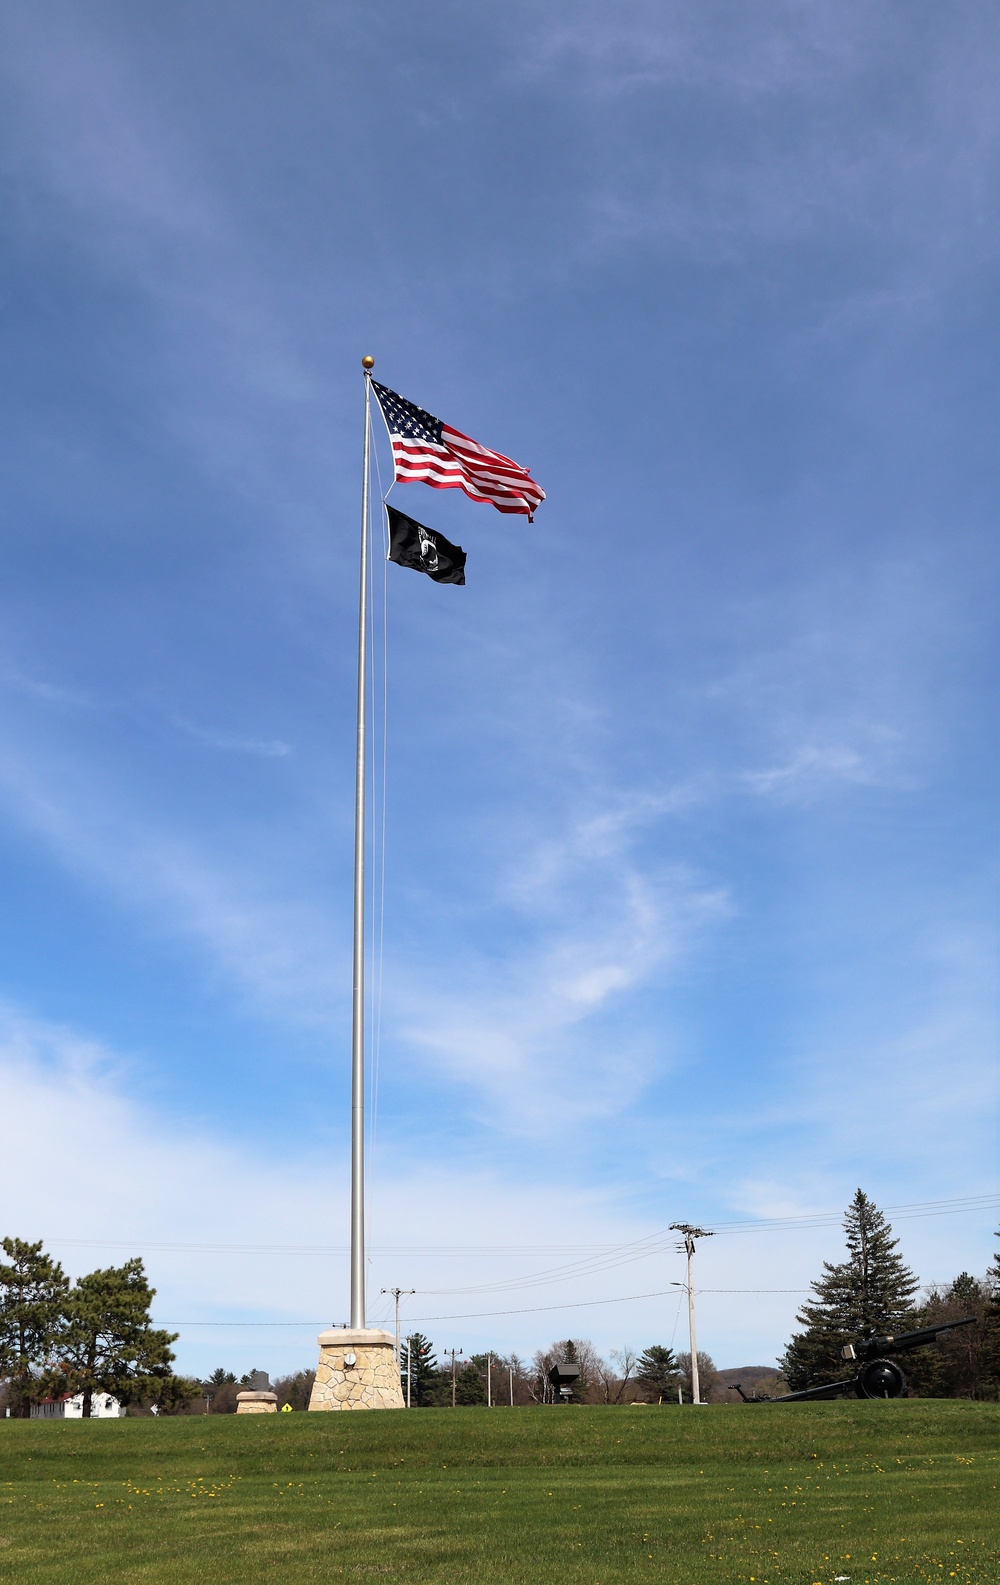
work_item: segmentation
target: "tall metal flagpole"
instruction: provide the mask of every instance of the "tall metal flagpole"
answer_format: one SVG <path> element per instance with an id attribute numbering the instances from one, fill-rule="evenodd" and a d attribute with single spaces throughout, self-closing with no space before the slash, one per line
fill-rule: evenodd
<path id="1" fill-rule="evenodd" d="M 366 1328 L 364 1165 L 365 1080 L 364 997 L 365 939 L 366 710 L 368 538 L 371 428 L 370 394 L 372 356 L 363 357 L 365 403 L 361 527 L 357 703 L 354 892 L 352 1043 L 351 1291 L 350 1322 L 352 1329 Z"/>

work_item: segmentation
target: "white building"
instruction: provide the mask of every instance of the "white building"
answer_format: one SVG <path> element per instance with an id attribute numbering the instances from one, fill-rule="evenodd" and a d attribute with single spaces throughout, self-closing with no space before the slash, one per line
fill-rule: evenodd
<path id="1" fill-rule="evenodd" d="M 68 1395 L 46 1400 L 31 1406 L 30 1418 L 83 1418 L 83 1392 L 73 1395 Z M 116 1418 L 125 1416 L 127 1410 L 112 1395 L 94 1391 L 91 1414 L 92 1418 Z"/>

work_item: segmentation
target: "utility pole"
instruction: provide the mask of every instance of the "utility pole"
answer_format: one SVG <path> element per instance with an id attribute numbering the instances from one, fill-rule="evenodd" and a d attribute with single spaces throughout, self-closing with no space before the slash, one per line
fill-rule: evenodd
<path id="1" fill-rule="evenodd" d="M 487 1406 L 492 1408 L 492 1393 L 491 1370 L 492 1357 L 489 1353 L 487 1356 Z"/>
<path id="2" fill-rule="evenodd" d="M 456 1367 L 456 1356 L 461 1354 L 461 1348 L 457 1349 L 453 1348 L 450 1350 L 451 1358 L 451 1407 L 456 1408 L 456 1382 L 457 1378 Z"/>
<path id="3" fill-rule="evenodd" d="M 381 1294 L 391 1294 L 395 1301 L 395 1350 L 397 1366 L 401 1365 L 400 1322 L 400 1302 L 401 1296 L 409 1296 L 414 1294 L 417 1290 L 404 1290 L 398 1287 L 388 1289 L 384 1288 L 380 1290 Z"/>
<path id="4" fill-rule="evenodd" d="M 513 1368 L 514 1367 L 509 1366 L 509 1380 L 510 1402 L 510 1407 L 514 1406 Z"/>
<path id="5" fill-rule="evenodd" d="M 692 1400 L 694 1404 L 700 1404 L 700 1385 L 697 1354 L 693 1276 L 693 1260 L 695 1252 L 695 1239 L 714 1235 L 711 1231 L 685 1224 L 671 1224 L 671 1230 L 682 1232 L 684 1241 L 683 1248 L 687 1256 L 687 1282 L 691 1368 Z"/>

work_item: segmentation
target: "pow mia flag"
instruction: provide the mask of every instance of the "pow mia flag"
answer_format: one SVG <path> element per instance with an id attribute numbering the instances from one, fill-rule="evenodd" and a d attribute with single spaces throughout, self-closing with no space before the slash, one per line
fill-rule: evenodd
<path id="1" fill-rule="evenodd" d="M 465 585 L 466 553 L 459 547 L 452 544 L 441 534 L 424 526 L 387 503 L 390 537 L 389 560 L 403 566 L 425 573 L 436 582 Z"/>

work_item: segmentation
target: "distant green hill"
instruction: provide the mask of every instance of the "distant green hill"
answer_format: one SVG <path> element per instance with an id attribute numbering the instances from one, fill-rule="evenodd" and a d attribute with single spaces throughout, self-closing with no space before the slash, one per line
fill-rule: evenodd
<path id="1" fill-rule="evenodd" d="M 777 1368 L 765 1366 L 745 1366 L 718 1371 L 713 1390 L 713 1397 L 720 1401 L 736 1401 L 735 1383 L 739 1383 L 746 1392 L 775 1395 L 785 1392 L 787 1388 Z"/>

